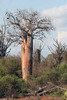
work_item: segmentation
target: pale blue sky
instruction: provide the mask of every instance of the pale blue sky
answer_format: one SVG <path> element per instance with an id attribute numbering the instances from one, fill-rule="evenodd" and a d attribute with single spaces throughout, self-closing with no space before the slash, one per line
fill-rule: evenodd
<path id="1" fill-rule="evenodd" d="M 46 53 L 46 55 L 48 54 L 47 45 L 52 45 L 53 41 L 52 42 L 53 38 L 57 37 L 55 38 L 58 38 L 60 41 L 62 38 L 63 42 L 67 42 L 63 40 L 67 40 L 66 38 L 67 36 L 67 29 L 66 31 L 67 27 L 67 0 L 0 0 L 0 24 L 2 24 L 2 20 L 5 15 L 5 14 L 7 11 L 12 12 L 14 12 L 18 9 L 23 9 L 21 10 L 26 9 L 31 9 L 36 10 L 40 12 L 43 12 L 44 15 L 48 14 L 49 16 L 53 17 L 54 20 L 55 18 L 55 23 L 53 23 L 57 26 L 57 30 L 55 31 L 56 32 L 50 35 L 48 35 L 48 38 L 47 43 L 45 48 L 47 48 L 43 50 L 42 54 Z M 14 55 L 16 51 L 17 53 L 19 52 L 18 48 L 17 50 L 15 49 L 14 48 L 12 52 Z"/>
<path id="2" fill-rule="evenodd" d="M 12 11 L 13 12 L 17 10 L 15 9 L 34 9 L 40 11 L 42 11 L 46 9 L 54 7 L 58 7 L 58 6 L 67 4 L 67 0 L 0 0 L 0 15 L 4 14 L 2 15 L 4 15 L 6 11 Z"/>

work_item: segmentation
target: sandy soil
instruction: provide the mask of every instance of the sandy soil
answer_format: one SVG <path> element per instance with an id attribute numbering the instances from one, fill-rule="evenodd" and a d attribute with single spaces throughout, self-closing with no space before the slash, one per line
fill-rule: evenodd
<path id="1" fill-rule="evenodd" d="M 17 99 L 18 100 L 61 100 L 61 98 L 55 98 L 42 96 L 43 97 L 36 98 L 38 97 L 28 97 Z"/>

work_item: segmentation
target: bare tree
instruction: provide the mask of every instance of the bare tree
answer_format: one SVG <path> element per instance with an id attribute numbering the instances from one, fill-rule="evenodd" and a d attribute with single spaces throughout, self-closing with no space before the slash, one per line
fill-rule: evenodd
<path id="1" fill-rule="evenodd" d="M 45 17 L 46 18 L 42 18 L 37 11 L 20 10 L 19 10 L 14 14 L 16 15 L 14 15 L 11 13 L 6 13 L 7 17 L 7 20 L 9 28 L 8 32 L 11 37 L 11 39 L 16 40 L 14 41 L 19 43 L 20 41 L 21 45 L 22 53 L 21 52 L 22 58 L 22 75 L 24 80 L 27 80 L 27 77 L 30 75 L 32 75 L 32 66 L 33 50 L 33 39 L 36 39 L 43 40 L 45 36 L 45 33 L 51 31 L 49 30 L 53 30 L 53 27 L 50 19 Z"/>
<path id="2" fill-rule="evenodd" d="M 11 49 L 8 48 L 11 46 L 12 43 L 14 42 L 11 40 L 11 38 L 7 35 L 7 26 L 5 24 L 1 26 L 1 28 L 0 28 L 0 58 L 1 58 L 5 56 L 10 52 Z M 8 49 L 9 49 L 9 50 Z"/>
<path id="3" fill-rule="evenodd" d="M 66 45 L 61 43 L 61 42 L 58 42 L 58 40 L 54 40 L 55 43 L 53 44 L 54 45 L 54 49 L 52 47 L 48 47 L 51 53 L 53 54 L 53 57 L 55 59 L 55 66 L 59 65 L 61 63 L 62 59 L 63 59 L 64 53 L 67 51 Z M 55 50 L 54 49 L 55 49 Z"/>

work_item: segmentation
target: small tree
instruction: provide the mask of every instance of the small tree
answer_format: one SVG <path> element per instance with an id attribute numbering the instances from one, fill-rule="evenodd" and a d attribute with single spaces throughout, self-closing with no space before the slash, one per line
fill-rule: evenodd
<path id="1" fill-rule="evenodd" d="M 58 42 L 58 40 L 54 40 L 55 43 L 53 44 L 55 48 L 55 51 L 52 47 L 48 47 L 50 51 L 53 55 L 53 59 L 54 57 L 56 64 L 55 62 L 55 66 L 59 65 L 61 62 L 63 58 L 65 52 L 67 51 L 66 46 L 67 45 L 60 43 L 62 42 Z"/>
<path id="2" fill-rule="evenodd" d="M 13 43 L 13 40 L 11 40 L 11 37 L 10 37 L 7 34 L 8 27 L 5 24 L 1 26 L 1 29 L 0 29 L 0 58 L 1 58 L 5 56 L 10 52 L 11 49 L 8 48 L 11 46 L 12 43 Z M 9 49 L 9 50 L 8 49 Z"/>
<path id="3" fill-rule="evenodd" d="M 43 40 L 44 36 L 45 38 L 45 33 L 51 31 L 49 30 L 53 30 L 53 27 L 50 19 L 45 17 L 46 18 L 41 17 L 37 11 L 36 11 L 21 10 L 17 11 L 15 15 L 11 14 L 13 13 L 6 13 L 7 17 L 7 21 L 9 26 L 9 28 L 8 32 L 11 38 L 12 39 L 19 43 L 21 40 L 21 44 L 22 54 L 21 52 L 22 58 L 22 69 L 23 79 L 26 80 L 28 79 L 26 78 L 30 75 L 32 75 L 32 67 L 33 51 L 33 39 L 36 39 Z"/>

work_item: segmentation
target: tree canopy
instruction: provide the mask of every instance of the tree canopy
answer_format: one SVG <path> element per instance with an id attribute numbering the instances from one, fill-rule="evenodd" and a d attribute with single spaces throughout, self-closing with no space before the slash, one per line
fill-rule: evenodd
<path id="1" fill-rule="evenodd" d="M 13 39 L 18 42 L 21 40 L 23 41 L 23 38 L 26 38 L 28 36 L 33 37 L 33 39 L 37 39 L 41 40 L 45 37 L 45 33 L 49 31 L 54 29 L 54 27 L 53 26 L 50 18 L 43 17 L 36 11 L 21 10 L 17 10 L 17 12 L 15 14 L 7 12 L 6 15 L 7 21 L 9 28 L 8 32 L 12 39 Z"/>

